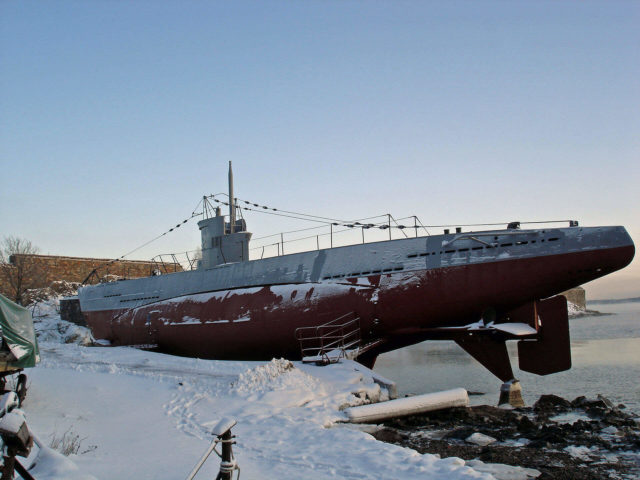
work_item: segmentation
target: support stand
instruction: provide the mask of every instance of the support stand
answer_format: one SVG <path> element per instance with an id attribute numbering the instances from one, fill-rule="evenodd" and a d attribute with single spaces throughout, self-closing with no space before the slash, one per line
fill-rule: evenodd
<path id="1" fill-rule="evenodd" d="M 523 401 L 521 386 L 519 380 L 513 379 L 509 381 L 502 384 L 500 391 L 500 396 L 498 404 L 499 406 L 501 405 L 508 404 L 516 408 L 525 406 L 524 399 Z"/>

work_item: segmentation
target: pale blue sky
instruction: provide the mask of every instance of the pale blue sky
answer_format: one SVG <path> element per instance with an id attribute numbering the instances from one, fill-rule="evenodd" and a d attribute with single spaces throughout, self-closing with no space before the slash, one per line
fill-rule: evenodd
<path id="1" fill-rule="evenodd" d="M 624 224 L 637 242 L 640 237 L 640 2 L 574 2 L 262 1 L 258 2 L 148 1 L 37 2 L 0 0 L 0 235 L 18 235 L 32 240 L 44 253 L 101 257 L 121 256 L 188 216 L 202 195 L 226 190 L 226 162 L 233 160 L 237 196 L 281 208 L 341 218 L 356 218 L 389 212 L 399 217 L 416 214 L 427 224 L 575 218 L 585 225 Z M 200 240 L 195 223 L 132 256 L 145 259 L 159 253 L 196 248 Z M 299 226 L 254 215 L 247 218 L 256 237 Z M 619 276 L 640 296 L 640 268 L 637 261 Z"/>

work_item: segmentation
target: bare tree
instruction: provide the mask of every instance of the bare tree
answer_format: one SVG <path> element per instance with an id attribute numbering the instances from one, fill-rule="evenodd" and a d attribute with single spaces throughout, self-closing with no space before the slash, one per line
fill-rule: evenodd
<path id="1" fill-rule="evenodd" d="M 3 276 L 5 293 L 19 304 L 27 300 L 24 295 L 26 290 L 42 286 L 43 281 L 42 270 L 40 266 L 33 256 L 38 253 L 39 249 L 28 240 L 21 238 L 12 236 L 4 237 L 0 245 L 0 274 Z"/>

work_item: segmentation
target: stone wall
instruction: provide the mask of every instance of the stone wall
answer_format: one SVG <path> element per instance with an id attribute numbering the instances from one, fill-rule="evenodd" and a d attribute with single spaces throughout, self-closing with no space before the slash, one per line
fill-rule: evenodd
<path id="1" fill-rule="evenodd" d="M 83 282 L 95 268 L 97 275 L 93 276 L 87 283 L 97 283 L 98 279 L 110 275 L 125 278 L 135 278 L 149 276 L 153 273 L 154 269 L 159 269 L 163 274 L 183 270 L 179 264 L 171 263 L 158 264 L 154 262 L 133 260 L 120 260 L 115 262 L 110 259 L 105 259 L 41 255 L 30 255 L 16 254 L 9 257 L 9 266 L 22 262 L 28 263 L 33 269 L 35 278 L 27 279 L 30 287 L 36 288 L 48 285 L 53 281 L 62 280 L 73 282 Z M 0 292 L 11 298 L 13 295 L 5 274 L 0 268 Z"/>

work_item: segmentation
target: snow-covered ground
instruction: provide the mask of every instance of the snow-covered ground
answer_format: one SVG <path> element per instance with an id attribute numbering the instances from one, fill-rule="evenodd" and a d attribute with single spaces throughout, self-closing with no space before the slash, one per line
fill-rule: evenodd
<path id="1" fill-rule="evenodd" d="M 40 336 L 41 364 L 28 371 L 30 386 L 24 406 L 30 428 L 48 446 L 54 438 L 75 439 L 77 453 L 64 458 L 46 449 L 40 455 L 32 472 L 37 479 L 173 479 L 185 478 L 212 440 L 211 429 L 222 417 L 234 417 L 238 423 L 233 429 L 237 441 L 234 451 L 243 479 L 297 478 L 393 479 L 526 479 L 531 470 L 444 458 L 377 441 L 362 427 L 345 424 L 344 407 L 386 399 L 387 392 L 374 382 L 370 371 L 351 361 L 323 367 L 279 360 L 268 362 L 212 361 L 178 357 L 123 347 L 116 348 L 83 346 L 90 337 L 76 326 L 60 321 L 53 304 L 42 308 L 35 324 Z M 220 460 L 213 455 L 196 478 L 215 478 Z"/>

